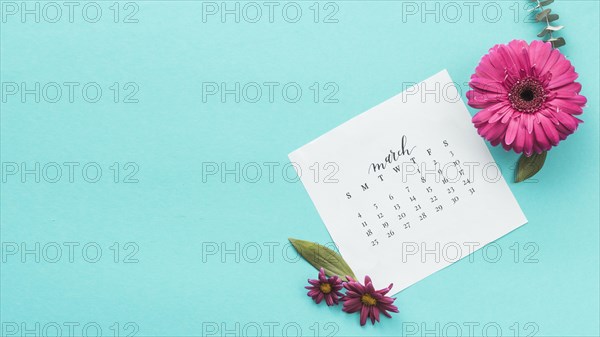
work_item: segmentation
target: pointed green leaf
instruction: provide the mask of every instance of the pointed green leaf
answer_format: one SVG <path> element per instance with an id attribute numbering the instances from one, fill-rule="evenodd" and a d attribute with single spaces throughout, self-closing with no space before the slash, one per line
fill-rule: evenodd
<path id="1" fill-rule="evenodd" d="M 565 45 L 566 43 L 565 39 L 561 37 L 557 38 L 554 38 L 546 40 L 545 42 L 549 42 L 551 43 L 553 48 L 558 48 Z"/>
<path id="2" fill-rule="evenodd" d="M 529 157 L 523 154 L 520 158 L 518 162 L 517 172 L 516 173 L 515 182 L 518 183 L 530 178 L 536 174 L 543 166 L 546 158 L 547 152 L 545 151 L 540 154 L 535 153 Z"/>
<path id="3" fill-rule="evenodd" d="M 541 13 L 536 14 L 535 18 L 537 22 L 539 22 L 545 19 L 548 14 L 550 14 L 551 10 L 552 9 L 546 9 L 540 12 Z"/>
<path id="4" fill-rule="evenodd" d="M 541 1 L 539 4 L 542 6 L 546 6 L 553 3 L 555 1 L 553 0 L 544 0 L 546 1 Z"/>
<path id="5" fill-rule="evenodd" d="M 356 277 L 351 269 L 341 256 L 334 251 L 322 245 L 312 242 L 290 238 L 288 239 L 300 255 L 316 269 L 324 268 L 326 275 L 331 276 L 335 275 L 340 276 L 342 280 L 347 281 L 346 275 L 356 279 Z"/>

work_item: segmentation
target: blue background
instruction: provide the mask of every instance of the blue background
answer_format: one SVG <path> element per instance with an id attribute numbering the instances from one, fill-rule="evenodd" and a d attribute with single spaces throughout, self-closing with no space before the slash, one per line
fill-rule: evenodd
<path id="1" fill-rule="evenodd" d="M 256 23 L 216 15 L 203 18 L 203 4 L 198 1 L 137 1 L 128 6 L 119 2 L 120 16 L 115 24 L 113 2 L 97 1 L 103 12 L 96 24 L 84 21 L 80 2 L 71 24 L 66 8 L 58 23 L 45 22 L 55 16 L 50 11 L 36 24 L 34 16 L 7 16 L 1 25 L 1 81 L 19 83 L 80 82 L 72 104 L 65 91 L 57 104 L 9 95 L 1 107 L 1 159 L 5 175 L 9 165 L 58 163 L 63 169 L 58 183 L 47 182 L 52 170 L 35 182 L 35 175 L 7 175 L 1 186 L 1 319 L 5 335 L 13 328 L 45 328 L 53 335 L 53 322 L 62 326 L 62 336 L 69 335 L 65 323 L 76 322 L 75 335 L 96 333 L 83 325 L 102 327 L 102 335 L 193 336 L 233 333 L 255 335 L 287 335 L 328 336 L 456 334 L 495 335 L 497 327 L 506 336 L 599 336 L 599 46 L 598 1 L 559 1 L 550 7 L 559 15 L 567 45 L 561 49 L 575 65 L 588 100 L 579 130 L 550 152 L 545 167 L 531 182 L 512 184 L 516 154 L 490 148 L 530 223 L 495 242 L 502 255 L 497 260 L 479 252 L 397 294 L 400 313 L 376 326 L 359 327 L 357 315 L 347 315 L 337 307 L 316 306 L 305 294 L 305 281 L 317 273 L 286 244 L 289 236 L 326 243 L 332 241 L 301 183 L 284 180 L 287 153 L 404 89 L 407 82 L 419 82 L 446 67 L 462 90 L 482 55 L 492 46 L 515 38 L 533 40 L 541 25 L 527 22 L 527 1 L 476 2 L 472 16 L 466 3 L 378 1 L 319 2 L 320 16 L 315 24 L 313 2 L 296 2 L 303 12 L 297 23 L 286 22 L 280 11 L 286 3 L 279 2 L 271 24 L 262 1 L 263 17 Z M 261 83 L 271 81 L 281 83 L 271 103 L 265 90 L 257 103 L 210 96 L 203 102 L 203 82 Z M 224 163 L 229 170 L 256 162 L 263 173 L 254 183 L 255 170 L 248 166 L 246 173 L 203 176 L 203 166 Z M 288 103 L 279 90 L 288 82 L 297 82 L 304 91 L 298 103 Z M 80 90 L 88 82 L 97 82 L 104 91 L 98 103 L 87 103 Z M 81 167 L 94 162 L 103 169 L 100 181 L 91 184 L 82 177 Z M 94 250 L 84 256 L 81 248 L 90 243 L 103 249 L 97 263 L 88 261 Z M 136 103 L 123 103 L 128 81 L 137 84 Z M 337 85 L 336 103 L 323 103 L 327 82 Z M 72 183 L 64 162 L 78 162 Z M 53 244 L 62 246 L 62 256 L 51 264 Z M 125 176 L 137 166 L 136 183 L 124 183 Z M 309 87 L 316 81 L 321 89 L 317 104 Z M 22 256 L 20 244 L 33 250 L 39 241 L 40 251 Z M 121 95 L 115 104 L 111 84 L 118 81 Z M 125 15 L 137 8 L 136 22 L 124 23 Z M 70 262 L 66 242 L 78 243 Z M 336 9 L 335 22 L 324 23 L 325 15 Z M 265 163 L 276 162 L 272 182 Z M 113 163 L 117 162 L 120 174 L 115 184 Z M 16 243 L 20 251 L 14 256 L 7 252 Z M 420 14 L 438 6 L 437 14 Z"/>

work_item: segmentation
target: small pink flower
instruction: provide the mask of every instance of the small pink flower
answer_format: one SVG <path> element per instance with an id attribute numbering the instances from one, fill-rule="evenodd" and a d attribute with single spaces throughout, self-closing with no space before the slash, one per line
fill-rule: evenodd
<path id="1" fill-rule="evenodd" d="M 529 46 L 524 40 L 514 40 L 506 45 L 500 44 L 494 46 L 481 60 L 470 80 L 469 85 L 472 89 L 466 93 L 470 107 L 481 109 L 472 120 L 480 135 L 489 141 L 494 146 L 501 144 L 506 150 L 510 150 L 530 156 L 534 153 L 541 153 L 550 149 L 575 131 L 582 121 L 574 116 L 582 114 L 587 99 L 579 93 L 582 86 L 575 81 L 578 76 L 570 62 L 556 49 L 552 49 L 552 44 L 534 40 Z"/>
<path id="2" fill-rule="evenodd" d="M 352 313 L 360 311 L 360 322 L 361 326 L 366 324 L 367 318 L 371 319 L 372 324 L 379 320 L 380 312 L 391 319 L 391 315 L 387 312 L 399 312 L 397 307 L 393 305 L 395 299 L 385 295 L 391 290 L 393 283 L 386 288 L 379 290 L 375 290 L 371 280 L 369 276 L 365 276 L 365 286 L 347 276 L 349 282 L 343 284 L 347 291 L 342 299 L 344 302 L 342 310 L 348 313 Z"/>
<path id="3" fill-rule="evenodd" d="M 342 288 L 342 280 L 337 276 L 327 277 L 323 268 L 320 268 L 318 279 L 308 279 L 310 286 L 304 287 L 310 291 L 306 294 L 309 296 L 318 304 L 324 299 L 328 306 L 331 306 L 339 303 L 339 298 L 343 295 L 340 291 Z"/>

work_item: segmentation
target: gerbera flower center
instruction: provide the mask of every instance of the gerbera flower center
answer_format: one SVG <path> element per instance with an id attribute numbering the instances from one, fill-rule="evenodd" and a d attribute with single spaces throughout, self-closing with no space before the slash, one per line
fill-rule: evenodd
<path id="1" fill-rule="evenodd" d="M 321 283 L 320 285 L 320 289 L 322 293 L 326 294 L 330 293 L 332 289 L 331 290 L 331 285 L 328 283 Z"/>
<path id="2" fill-rule="evenodd" d="M 373 306 L 377 304 L 377 300 L 373 298 L 370 294 L 364 294 L 363 296 L 362 294 L 361 301 L 362 303 L 368 306 Z"/>
<path id="3" fill-rule="evenodd" d="M 517 81 L 510 90 L 508 97 L 512 107 L 520 112 L 531 113 L 538 111 L 542 106 L 546 99 L 545 91 L 542 84 L 538 80 L 528 77 Z"/>

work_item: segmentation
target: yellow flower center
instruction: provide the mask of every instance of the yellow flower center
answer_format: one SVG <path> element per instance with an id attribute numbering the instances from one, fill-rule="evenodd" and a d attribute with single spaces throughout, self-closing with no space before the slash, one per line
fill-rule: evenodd
<path id="1" fill-rule="evenodd" d="M 332 289 L 331 290 L 331 285 L 328 283 L 321 283 L 320 285 L 320 289 L 322 293 L 326 294 L 330 293 Z"/>
<path id="2" fill-rule="evenodd" d="M 373 298 L 370 294 L 363 294 L 361 298 L 361 302 L 366 305 L 371 306 L 372 306 L 376 305 L 377 301 L 377 300 Z"/>

